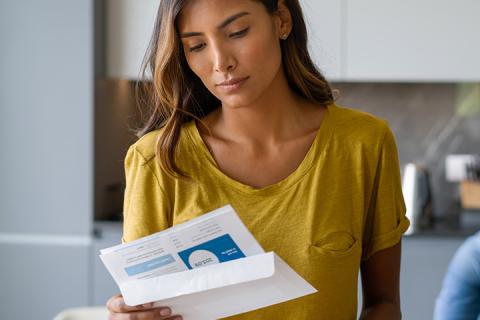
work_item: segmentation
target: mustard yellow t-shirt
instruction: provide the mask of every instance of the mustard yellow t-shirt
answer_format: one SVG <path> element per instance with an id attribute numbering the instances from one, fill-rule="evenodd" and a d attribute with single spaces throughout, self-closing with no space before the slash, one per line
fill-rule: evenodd
<path id="1" fill-rule="evenodd" d="M 355 319 L 357 315 L 357 282 L 360 262 L 378 251 L 395 245 L 409 226 L 402 194 L 397 150 L 394 137 L 386 122 L 366 113 L 332 104 L 327 107 L 324 119 L 306 156 L 296 170 L 280 182 L 260 189 L 256 189 L 232 179 L 220 171 L 202 139 L 193 120 L 182 126 L 178 160 L 179 167 L 195 178 L 196 183 L 174 179 L 161 170 L 155 158 L 155 144 L 159 130 L 148 133 L 129 148 L 125 161 L 126 180 L 123 241 L 128 242 L 188 220 L 227 204 L 231 204 L 247 227 L 266 251 L 274 251 L 311 284 L 317 289 L 318 293 L 240 315 L 227 319 L 286 319 L 290 320 L 315 319 Z"/>

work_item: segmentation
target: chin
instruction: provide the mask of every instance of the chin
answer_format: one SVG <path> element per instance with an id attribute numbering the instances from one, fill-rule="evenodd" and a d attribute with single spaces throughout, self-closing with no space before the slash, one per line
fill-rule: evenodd
<path id="1" fill-rule="evenodd" d="M 249 91 L 248 90 L 234 94 L 222 96 L 222 97 L 218 99 L 222 101 L 222 105 L 232 108 L 238 108 L 247 107 L 255 103 L 255 102 L 259 97 L 258 92 L 254 91 Z"/>
<path id="2" fill-rule="evenodd" d="M 236 96 L 238 97 L 228 97 L 224 99 L 221 99 L 222 105 L 222 106 L 234 109 L 245 107 L 249 105 L 253 102 L 252 99 L 249 99 L 245 97 Z"/>

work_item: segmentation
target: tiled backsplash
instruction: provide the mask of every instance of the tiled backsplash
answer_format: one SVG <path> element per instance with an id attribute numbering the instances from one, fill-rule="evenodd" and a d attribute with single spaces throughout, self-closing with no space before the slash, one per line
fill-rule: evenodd
<path id="1" fill-rule="evenodd" d="M 458 193 L 456 184 L 447 182 L 445 178 L 445 158 L 447 154 L 480 153 L 480 116 L 461 117 L 457 115 L 457 84 L 384 84 L 376 83 L 342 84 L 336 83 L 332 86 L 340 91 L 338 101 L 340 105 L 362 110 L 373 114 L 387 120 L 396 136 L 402 170 L 405 164 L 412 162 L 418 163 L 424 166 L 430 171 L 434 214 L 440 216 L 454 214 L 457 209 L 455 201 Z"/>

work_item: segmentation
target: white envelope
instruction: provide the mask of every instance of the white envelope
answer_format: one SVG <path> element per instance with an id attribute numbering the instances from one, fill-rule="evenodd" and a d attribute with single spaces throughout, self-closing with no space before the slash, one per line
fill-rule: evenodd
<path id="1" fill-rule="evenodd" d="M 180 272 L 169 274 L 150 279 L 129 281 L 119 286 L 127 305 L 136 305 L 156 301 L 155 305 L 162 306 L 169 306 L 175 314 L 181 314 L 184 320 L 211 320 L 231 316 L 286 301 L 317 292 L 314 288 L 285 263 L 280 257 L 273 252 L 269 252 Z"/>

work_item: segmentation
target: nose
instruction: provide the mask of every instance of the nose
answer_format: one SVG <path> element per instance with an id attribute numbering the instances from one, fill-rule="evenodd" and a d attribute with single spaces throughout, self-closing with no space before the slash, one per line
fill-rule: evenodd
<path id="1" fill-rule="evenodd" d="M 221 45 L 217 45 L 213 48 L 214 62 L 214 68 L 216 72 L 220 72 L 221 73 L 226 72 L 230 72 L 234 69 L 236 65 L 236 61 L 233 55 L 228 48 L 222 47 Z"/>

